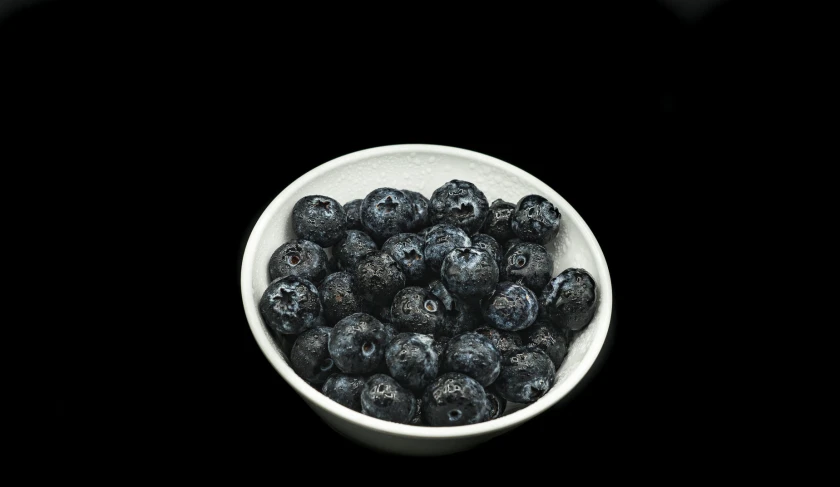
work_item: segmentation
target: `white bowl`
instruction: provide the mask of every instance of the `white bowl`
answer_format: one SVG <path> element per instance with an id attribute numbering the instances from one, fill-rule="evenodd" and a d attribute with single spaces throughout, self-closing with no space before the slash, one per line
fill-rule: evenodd
<path id="1" fill-rule="evenodd" d="M 520 169 L 493 157 L 462 149 L 443 146 L 417 144 L 378 147 L 348 154 L 316 167 L 293 182 L 274 199 L 257 221 L 245 248 L 241 274 L 241 287 L 245 313 L 255 338 L 266 357 L 286 381 L 329 426 L 345 436 L 371 448 L 407 455 L 441 455 L 468 449 L 514 428 L 554 405 L 578 384 L 596 360 L 607 335 L 612 309 L 612 291 L 610 277 L 603 253 L 591 230 L 576 211 L 552 188 Z M 341 406 L 310 386 L 293 371 L 283 350 L 266 327 L 258 310 L 258 303 L 269 282 L 267 268 L 269 258 L 276 248 L 295 237 L 290 218 L 293 206 L 301 197 L 314 194 L 326 195 L 342 203 L 365 196 L 371 191 L 380 187 L 415 190 L 429 197 L 434 190 L 452 179 L 466 180 L 475 184 L 491 202 L 499 198 L 514 203 L 527 194 L 539 194 L 551 201 L 562 214 L 560 234 L 547 248 L 554 258 L 554 276 L 570 267 L 584 268 L 594 277 L 597 287 L 597 309 L 592 321 L 571 344 L 566 358 L 557 372 L 555 385 L 546 395 L 527 407 L 510 405 L 503 417 L 479 424 L 450 427 L 421 427 L 381 421 Z"/>

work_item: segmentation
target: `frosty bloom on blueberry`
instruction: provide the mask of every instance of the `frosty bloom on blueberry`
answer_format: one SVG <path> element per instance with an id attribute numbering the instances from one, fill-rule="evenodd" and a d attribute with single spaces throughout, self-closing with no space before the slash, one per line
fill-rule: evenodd
<path id="1" fill-rule="evenodd" d="M 311 241 L 323 247 L 330 247 L 342 238 L 347 224 L 347 219 L 343 207 L 335 200 L 325 196 L 316 195 L 303 197 L 295 204 L 292 214 L 292 223 L 298 238 Z"/>

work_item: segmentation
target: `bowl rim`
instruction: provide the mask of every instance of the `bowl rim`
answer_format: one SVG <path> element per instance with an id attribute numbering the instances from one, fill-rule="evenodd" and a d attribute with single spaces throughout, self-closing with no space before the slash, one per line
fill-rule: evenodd
<path id="1" fill-rule="evenodd" d="M 526 171 L 494 157 L 466 149 L 432 144 L 399 144 L 371 148 L 349 153 L 319 165 L 301 176 L 281 191 L 263 211 L 251 232 L 243 254 L 240 285 L 245 314 L 253 335 L 266 358 L 289 385 L 307 401 L 361 428 L 403 438 L 464 438 L 508 430 L 540 414 L 554 405 L 569 393 L 583 378 L 591 368 L 602 349 L 609 329 L 613 305 L 611 281 L 606 261 L 601 248 L 589 227 L 575 209 L 560 195 L 550 187 Z M 252 302 L 253 263 L 259 242 L 268 226 L 270 215 L 276 212 L 287 194 L 291 194 L 318 177 L 341 166 L 366 158 L 406 153 L 427 152 L 476 160 L 509 172 L 533 185 L 544 196 L 565 206 L 565 217 L 576 223 L 584 239 L 593 251 L 596 268 L 600 277 L 599 288 L 599 309 L 596 317 L 600 324 L 589 348 L 576 369 L 568 375 L 563 383 L 555 386 L 544 396 L 535 402 L 506 416 L 477 424 L 445 427 L 418 426 L 389 422 L 365 415 L 334 402 L 300 378 L 273 347 L 258 312 L 258 306 Z"/>

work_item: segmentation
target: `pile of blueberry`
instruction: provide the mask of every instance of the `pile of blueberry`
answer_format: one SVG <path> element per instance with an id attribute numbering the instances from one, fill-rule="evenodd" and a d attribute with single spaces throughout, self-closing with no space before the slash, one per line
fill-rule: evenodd
<path id="1" fill-rule="evenodd" d="M 533 403 L 551 388 L 574 334 L 589 324 L 595 311 L 596 283 L 584 269 L 570 268 L 552 278 L 553 259 L 544 246 L 558 234 L 561 216 L 556 207 L 539 195 L 526 195 L 516 205 L 497 199 L 492 205 L 474 184 L 454 179 L 434 191 L 430 199 L 414 191 L 380 188 L 343 206 L 330 197 L 315 195 L 303 197 L 294 205 L 292 220 L 297 239 L 280 246 L 271 256 L 268 268 L 270 282 L 258 306 L 266 324 L 276 333 L 295 338 L 289 360 L 297 374 L 332 400 L 377 419 L 416 425 L 451 426 L 477 423 L 497 418 L 503 413 L 508 402 Z M 332 246 L 332 258 L 324 251 Z"/>

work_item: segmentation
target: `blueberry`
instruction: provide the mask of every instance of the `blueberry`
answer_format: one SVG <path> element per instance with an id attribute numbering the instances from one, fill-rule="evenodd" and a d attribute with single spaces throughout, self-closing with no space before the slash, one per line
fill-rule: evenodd
<path id="1" fill-rule="evenodd" d="M 361 301 L 354 293 L 354 279 L 353 275 L 345 272 L 336 272 L 328 276 L 321 284 L 318 289 L 324 316 L 328 325 L 331 326 L 349 315 L 363 311 L 361 310 Z"/>
<path id="2" fill-rule="evenodd" d="M 390 304 L 396 293 L 405 286 L 405 277 L 398 265 L 391 256 L 383 252 L 379 251 L 367 255 L 360 261 L 355 271 L 356 289 L 357 293 L 365 302 L 381 306 L 386 306 Z"/>
<path id="3" fill-rule="evenodd" d="M 445 353 L 450 337 L 442 336 L 440 337 L 435 337 L 434 344 L 433 342 L 433 347 L 436 353 L 440 359 Z"/>
<path id="4" fill-rule="evenodd" d="M 472 183 L 459 180 L 452 180 L 434 191 L 429 201 L 430 222 L 434 225 L 443 224 L 448 224 L 456 226 L 464 230 L 468 236 L 479 231 L 488 216 L 489 210 L 489 204 L 484 194 Z"/>
<path id="5" fill-rule="evenodd" d="M 482 314 L 491 325 L 501 330 L 512 331 L 522 330 L 533 324 L 538 315 L 539 305 L 535 294 L 529 289 L 519 284 L 508 282 L 498 284 L 492 294 L 481 301 Z"/>
<path id="6" fill-rule="evenodd" d="M 454 294 L 466 299 L 478 299 L 492 292 L 499 280 L 499 270 L 495 260 L 490 253 L 480 249 L 463 247 L 452 250 L 443 260 L 440 273 L 441 279 L 448 290 Z"/>
<path id="7" fill-rule="evenodd" d="M 346 216 L 346 230 L 363 230 L 360 217 L 360 209 L 362 201 L 361 199 L 354 199 L 347 203 L 343 206 Z"/>
<path id="8" fill-rule="evenodd" d="M 298 375 L 309 383 L 314 385 L 323 384 L 330 376 L 338 371 L 328 351 L 328 344 L 331 328 L 325 327 L 316 327 L 305 331 L 297 337 L 290 354 L 290 361 L 293 369 Z"/>
<path id="9" fill-rule="evenodd" d="M 385 341 L 386 347 L 399 333 L 396 327 L 392 324 L 388 322 L 382 322 L 384 328 L 386 332 L 386 337 Z"/>
<path id="10" fill-rule="evenodd" d="M 440 376 L 426 389 L 422 397 L 422 415 L 425 423 L 431 426 L 454 426 L 479 423 L 489 419 L 491 412 L 491 408 L 484 389 L 477 381 L 462 373 L 450 372 Z"/>
<path id="11" fill-rule="evenodd" d="M 545 286 L 540 297 L 540 304 L 548 320 L 557 327 L 572 331 L 577 331 L 587 326 L 594 316 L 596 300 L 596 284 L 591 275 L 585 269 L 569 268 L 558 275 Z"/>
<path id="12" fill-rule="evenodd" d="M 487 386 L 494 382 L 500 373 L 501 356 L 490 340 L 480 334 L 473 332 L 467 332 L 451 339 L 448 343 L 447 348 L 442 360 L 441 369 L 445 372 L 459 372 L 473 378 L 483 386 Z"/>
<path id="13" fill-rule="evenodd" d="M 556 328 L 549 323 L 544 321 L 537 321 L 535 324 L 521 332 L 524 343 L 528 350 L 540 350 L 546 353 L 553 363 L 555 368 L 559 368 L 567 353 L 567 342 L 562 331 Z"/>
<path id="14" fill-rule="evenodd" d="M 294 276 L 288 276 L 271 281 L 260 300 L 259 307 L 260 312 L 267 325 L 280 334 L 296 334 L 317 324 L 321 309 L 317 288 L 310 281 Z"/>
<path id="15" fill-rule="evenodd" d="M 505 242 L 502 246 L 503 255 L 506 255 L 508 251 L 516 245 L 522 242 L 522 240 L 518 238 L 514 238 Z"/>
<path id="16" fill-rule="evenodd" d="M 373 252 L 377 252 L 377 247 L 375 243 L 366 233 L 356 230 L 350 230 L 345 232 L 344 238 L 337 242 L 333 249 L 333 253 L 337 260 L 338 269 L 349 272 L 353 272 L 362 258 Z"/>
<path id="17" fill-rule="evenodd" d="M 367 380 L 361 394 L 362 413 L 386 421 L 408 424 L 416 414 L 417 403 L 412 393 L 398 384 L 394 379 L 384 374 L 375 374 Z"/>
<path id="18" fill-rule="evenodd" d="M 328 346 L 330 355 L 340 371 L 349 374 L 364 374 L 372 372 L 379 366 L 383 359 L 386 345 L 387 333 L 383 325 L 378 320 L 371 316 L 363 313 L 356 313 L 339 321 L 333 328 L 330 337 Z"/>
<path id="19" fill-rule="evenodd" d="M 432 337 L 427 335 L 414 333 L 401 333 L 389 343 L 384 354 L 390 375 L 402 386 L 416 392 L 421 392 L 437 377 L 439 366 L 439 359 L 433 345 L 434 341 Z"/>
<path id="20" fill-rule="evenodd" d="M 489 420 L 496 419 L 502 416 L 505 410 L 507 405 L 507 401 L 495 392 L 495 390 L 489 390 L 485 389 L 487 396 L 488 402 L 490 406 L 490 415 Z"/>
<path id="21" fill-rule="evenodd" d="M 498 199 L 490 205 L 488 216 L 481 230 L 485 234 L 489 235 L 498 242 L 504 242 L 514 237 L 510 222 L 516 207 L 514 204 Z"/>
<path id="22" fill-rule="evenodd" d="M 489 327 L 480 327 L 474 331 L 484 336 L 490 340 L 502 356 L 518 353 L 522 351 L 524 347 L 522 339 L 516 332 L 501 330 Z"/>
<path id="23" fill-rule="evenodd" d="M 378 244 L 395 235 L 408 232 L 414 216 L 414 210 L 410 199 L 401 191 L 391 188 L 379 188 L 368 194 L 363 201 L 360 208 L 361 222 L 363 227 Z"/>
<path id="24" fill-rule="evenodd" d="M 518 282 L 536 293 L 540 292 L 551 278 L 554 264 L 552 257 L 542 245 L 528 242 L 522 242 L 513 246 L 506 252 L 500 272 L 500 280 L 505 281 Z"/>
<path id="25" fill-rule="evenodd" d="M 423 279 L 426 269 L 424 254 L 424 246 L 425 242 L 423 238 L 416 234 L 408 233 L 402 233 L 389 238 L 383 245 L 382 250 L 390 255 L 397 263 L 409 281 L 417 281 Z"/>
<path id="26" fill-rule="evenodd" d="M 421 287 L 409 286 L 399 291 L 394 298 L 391 308 L 391 315 L 392 321 L 397 328 L 403 332 L 420 333 L 434 336 L 436 330 L 443 322 L 445 318 L 443 305 L 436 297 Z"/>
<path id="27" fill-rule="evenodd" d="M 556 236 L 559 230 L 561 215 L 555 206 L 541 195 L 529 195 L 524 197 L 518 202 L 511 221 L 511 229 L 515 235 L 525 241 L 546 244 Z"/>
<path id="28" fill-rule="evenodd" d="M 413 217 L 409 225 L 408 232 L 417 232 L 423 229 L 429 225 L 429 217 L 428 208 L 429 200 L 420 193 L 408 190 L 401 190 L 408 197 L 413 209 Z"/>
<path id="29" fill-rule="evenodd" d="M 471 237 L 472 247 L 480 249 L 489 252 L 493 257 L 497 264 L 501 270 L 502 261 L 504 254 L 500 245 L 493 237 L 485 234 L 476 234 Z"/>
<path id="30" fill-rule="evenodd" d="M 362 306 L 362 310 L 361 312 L 369 314 L 373 316 L 379 320 L 384 323 L 389 323 L 392 321 L 390 311 L 390 303 L 386 305 L 373 304 L 368 302 L 363 301 Z"/>
<path id="31" fill-rule="evenodd" d="M 475 329 L 483 320 L 479 307 L 469 301 L 461 299 L 453 295 L 451 297 L 451 309 L 445 312 L 445 321 L 436 328 L 436 337 L 452 337 Z"/>
<path id="32" fill-rule="evenodd" d="M 326 251 L 315 243 L 305 240 L 292 240 L 276 249 L 270 258 L 268 268 L 270 281 L 287 276 L 296 276 L 310 281 L 316 284 L 321 282 L 328 275 Z"/>
<path id="33" fill-rule="evenodd" d="M 324 384 L 321 391 L 325 396 L 342 405 L 358 412 L 362 412 L 361 397 L 361 393 L 365 384 L 365 379 L 361 376 L 356 376 L 338 373 L 330 376 Z"/>
<path id="34" fill-rule="evenodd" d="M 548 356 L 540 350 L 535 351 L 528 351 L 504 357 L 502 363 L 501 372 L 494 386 L 497 393 L 506 400 L 519 403 L 532 403 L 544 395 L 554 384 L 555 376 L 555 370 L 554 365 Z"/>
<path id="35" fill-rule="evenodd" d="M 294 206 L 292 213 L 292 221 L 294 230 L 298 238 L 311 241 L 325 248 L 334 245 L 343 237 L 346 226 L 346 215 L 342 206 L 335 200 L 325 196 L 313 195 L 301 198 Z"/>
<path id="36" fill-rule="evenodd" d="M 416 406 L 415 414 L 409 422 L 409 424 L 417 426 L 423 426 L 424 424 L 422 420 L 422 399 L 415 396 Z"/>
<path id="37" fill-rule="evenodd" d="M 427 290 L 440 300 L 444 306 L 446 310 L 452 310 L 454 297 L 446 288 L 443 282 L 439 280 L 434 280 L 427 285 Z"/>
<path id="38" fill-rule="evenodd" d="M 458 247 L 471 247 L 472 244 L 470 239 L 464 231 L 455 226 L 442 224 L 432 227 L 425 233 L 424 255 L 427 268 L 436 275 L 440 272 L 441 264 L 448 253 Z"/>

